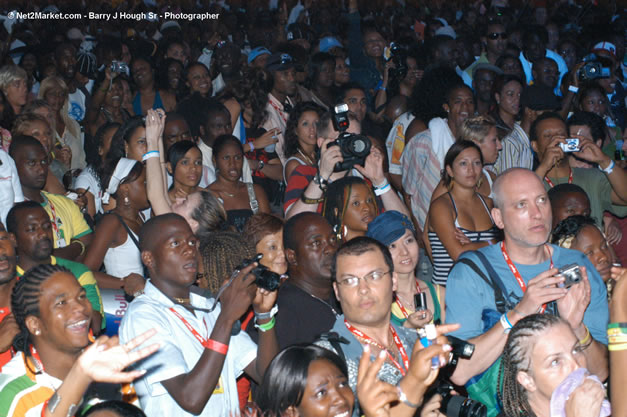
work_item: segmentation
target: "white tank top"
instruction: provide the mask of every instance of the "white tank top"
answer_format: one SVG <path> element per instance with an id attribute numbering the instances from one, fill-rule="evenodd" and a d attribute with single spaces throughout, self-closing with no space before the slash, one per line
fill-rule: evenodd
<path id="1" fill-rule="evenodd" d="M 104 265 L 107 274 L 122 279 L 133 272 L 143 276 L 143 269 L 140 252 L 136 245 L 127 233 L 127 239 L 123 244 L 117 247 L 108 249 L 104 258 Z"/>

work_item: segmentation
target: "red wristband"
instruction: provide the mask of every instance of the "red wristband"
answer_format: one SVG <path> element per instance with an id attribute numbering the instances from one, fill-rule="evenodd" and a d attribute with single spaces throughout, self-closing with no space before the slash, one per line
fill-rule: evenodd
<path id="1" fill-rule="evenodd" d="M 209 349 L 221 354 L 226 355 L 228 350 L 228 345 L 219 342 L 211 339 L 207 339 L 203 344 L 203 346 L 207 349 Z"/>

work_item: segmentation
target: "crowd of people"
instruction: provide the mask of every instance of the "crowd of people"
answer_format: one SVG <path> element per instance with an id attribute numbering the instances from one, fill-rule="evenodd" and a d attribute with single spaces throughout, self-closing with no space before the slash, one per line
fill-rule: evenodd
<path id="1" fill-rule="evenodd" d="M 483 0 L 473 2 L 325 0 L 113 1 L 2 2 L 0 11 L 0 416 L 70 416 L 423 417 L 586 417 L 627 416 L 627 273 L 627 67 L 627 11 L 616 2 Z"/>

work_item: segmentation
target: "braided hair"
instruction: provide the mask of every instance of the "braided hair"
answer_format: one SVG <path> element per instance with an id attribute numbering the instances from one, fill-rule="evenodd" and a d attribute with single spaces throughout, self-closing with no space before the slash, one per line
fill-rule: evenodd
<path id="1" fill-rule="evenodd" d="M 353 186 L 361 184 L 367 187 L 374 203 L 376 214 L 379 214 L 379 208 L 372 188 L 364 179 L 353 176 L 347 176 L 331 183 L 326 190 L 323 206 L 322 214 L 333 228 L 338 237 L 338 241 L 341 241 L 343 237 L 344 222 L 344 218 L 349 202 Z"/>
<path id="2" fill-rule="evenodd" d="M 540 333 L 558 324 L 567 324 L 564 320 L 551 314 L 533 314 L 523 318 L 512 328 L 509 334 L 503 351 L 502 360 L 499 372 L 497 392 L 499 399 L 503 406 L 503 412 L 506 417 L 518 417 L 522 415 L 532 417 L 536 417 L 529 403 L 526 391 L 517 380 L 517 375 L 519 371 L 528 372 L 531 366 L 530 359 L 535 340 L 532 340 Z"/>
<path id="3" fill-rule="evenodd" d="M 573 241 L 585 226 L 591 226 L 598 227 L 594 219 L 590 216 L 578 215 L 574 215 L 562 220 L 555 228 L 552 237 L 551 242 L 565 248 L 571 248 Z M 599 230 L 604 238 L 605 236 L 599 228 Z"/>
<path id="4" fill-rule="evenodd" d="M 14 350 L 23 352 L 26 356 L 30 355 L 30 333 L 25 322 L 28 316 L 40 317 L 40 305 L 41 285 L 49 278 L 56 273 L 64 272 L 71 274 L 69 270 L 63 266 L 46 264 L 42 264 L 28 270 L 16 283 L 12 291 L 11 300 L 11 310 L 13 314 L 20 331 L 15 337 L 13 341 Z"/>

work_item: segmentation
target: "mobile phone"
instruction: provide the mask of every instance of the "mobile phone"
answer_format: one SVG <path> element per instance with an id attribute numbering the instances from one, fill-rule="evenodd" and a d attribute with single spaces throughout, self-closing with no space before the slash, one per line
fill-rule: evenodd
<path id="1" fill-rule="evenodd" d="M 427 304 L 426 293 L 422 292 L 421 292 L 414 295 L 414 301 L 415 311 L 419 311 L 428 309 L 427 308 Z"/>

